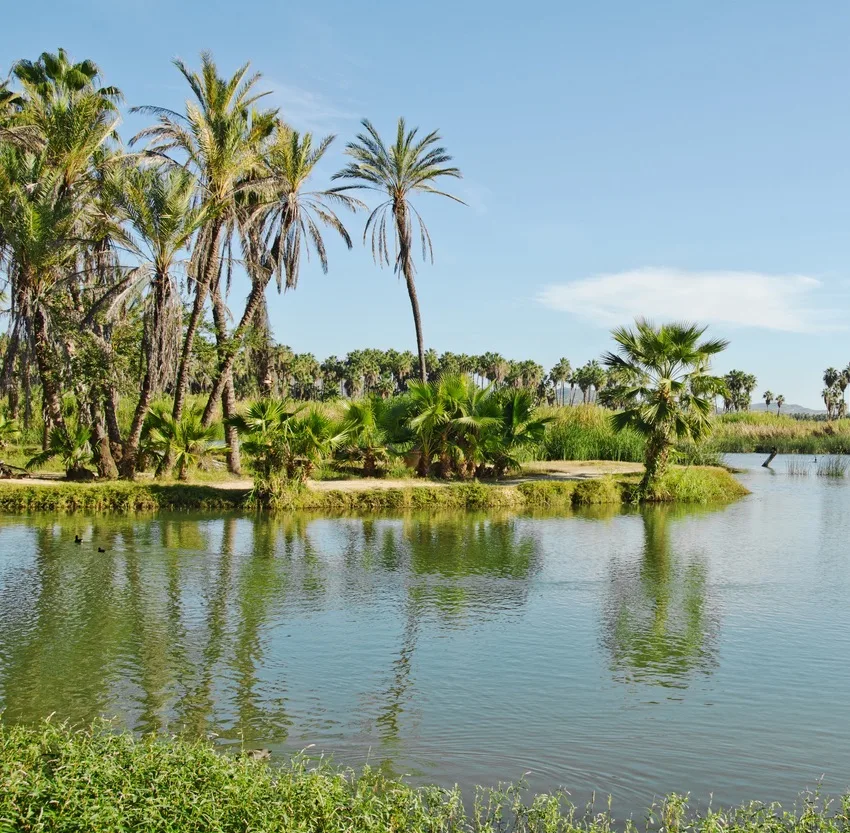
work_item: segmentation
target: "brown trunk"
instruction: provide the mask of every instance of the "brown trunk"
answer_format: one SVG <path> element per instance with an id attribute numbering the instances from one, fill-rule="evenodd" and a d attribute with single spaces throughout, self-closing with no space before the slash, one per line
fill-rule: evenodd
<path id="1" fill-rule="evenodd" d="M 48 339 L 48 329 L 46 315 L 42 308 L 38 306 L 33 317 L 33 333 L 35 345 L 36 362 L 42 387 L 44 408 L 47 419 L 45 424 L 58 428 L 67 434 L 67 429 L 63 413 L 58 381 L 54 367 Z"/>
<path id="2" fill-rule="evenodd" d="M 228 448 L 226 459 L 229 473 L 236 475 L 241 475 L 241 456 L 238 431 L 230 422 L 237 414 L 237 403 L 232 375 L 228 374 L 227 383 L 222 399 L 223 410 L 225 418 L 225 439 Z"/>
<path id="3" fill-rule="evenodd" d="M 421 381 L 426 383 L 427 377 L 424 343 L 418 299 L 414 279 L 415 272 L 412 257 L 410 240 L 411 230 L 406 208 L 405 202 L 398 202 L 394 209 L 399 246 L 398 267 L 404 276 L 411 305 L 415 327 Z"/>
<path id="4" fill-rule="evenodd" d="M 232 367 L 243 337 L 261 305 L 268 280 L 263 281 L 255 281 L 246 303 L 246 306 L 239 324 L 230 339 L 224 336 L 224 343 L 220 354 L 218 374 L 211 391 L 202 418 L 202 422 L 205 427 L 212 423 L 216 406 L 227 386 L 227 379 L 232 377 Z"/>
<path id="5" fill-rule="evenodd" d="M 211 243 L 207 252 L 202 274 L 197 275 L 194 301 L 183 342 L 176 380 L 172 413 L 175 422 L 179 422 L 183 413 L 188 385 L 189 372 L 195 335 L 202 318 L 207 295 L 211 284 L 217 274 L 219 265 L 219 249 L 222 227 L 220 222 L 214 220 L 215 226 L 212 231 Z M 156 477 L 165 477 L 173 469 L 175 454 L 170 449 L 163 457 L 156 471 Z"/>
<path id="6" fill-rule="evenodd" d="M 197 276 L 195 297 L 183 343 L 176 381 L 172 414 L 175 420 L 179 421 L 182 416 L 188 384 L 189 369 L 195 336 L 202 317 L 206 299 L 210 286 L 217 275 L 219 264 L 219 254 L 218 250 L 221 238 L 221 225 L 220 221 L 214 221 L 216 225 L 212 231 L 212 237 L 202 275 Z"/>
<path id="7" fill-rule="evenodd" d="M 135 478 L 139 447 L 144 420 L 152 397 L 152 382 L 150 366 L 148 367 L 143 378 L 140 395 L 123 449 L 123 454 L 121 460 L 120 473 L 122 478 L 130 480 Z"/>
<path id="8" fill-rule="evenodd" d="M 213 315 L 216 331 L 217 349 L 220 364 L 219 381 L 221 391 L 215 399 L 211 395 L 202 417 L 203 426 L 208 426 L 212 423 L 217 400 L 221 399 L 225 428 L 225 436 L 228 448 L 227 455 L 228 472 L 235 475 L 241 474 L 238 432 L 228 424 L 229 420 L 236 415 L 236 400 L 232 377 L 232 362 L 223 361 L 229 350 L 226 319 L 227 311 L 217 282 L 212 291 L 213 299 Z M 221 368 L 224 362 L 226 369 Z"/>
<path id="9" fill-rule="evenodd" d="M 94 449 L 96 454 L 96 464 L 99 476 L 104 479 L 112 480 L 117 479 L 119 472 L 111 452 L 109 438 L 102 417 L 95 404 L 91 403 L 89 409 Z"/>
<path id="10" fill-rule="evenodd" d="M 117 414 L 117 393 L 114 388 L 110 386 L 104 393 L 104 412 L 106 420 L 106 427 L 112 458 L 120 462 L 123 455 L 123 446 Z"/>

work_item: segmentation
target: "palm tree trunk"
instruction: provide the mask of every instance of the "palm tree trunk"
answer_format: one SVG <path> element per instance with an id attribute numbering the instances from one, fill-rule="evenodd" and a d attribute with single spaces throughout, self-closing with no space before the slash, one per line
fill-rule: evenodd
<path id="1" fill-rule="evenodd" d="M 413 315 L 415 327 L 419 362 L 420 378 L 422 382 L 427 382 L 424 342 L 419 306 L 414 277 L 415 272 L 411 252 L 411 230 L 405 203 L 400 200 L 394 209 L 399 247 L 398 265 L 404 275 Z"/>
<path id="2" fill-rule="evenodd" d="M 205 254 L 206 258 L 202 274 L 196 275 L 195 296 L 192 310 L 184 337 L 175 385 L 172 413 L 175 422 L 179 422 L 183 413 L 188 386 L 189 372 L 195 335 L 202 318 L 208 292 L 211 284 L 218 271 L 219 261 L 219 247 L 221 239 L 222 226 L 219 221 L 213 220 L 214 225 L 211 230 L 211 241 Z M 175 457 L 174 452 L 169 449 L 159 463 L 156 473 L 157 477 L 167 476 L 173 469 Z"/>
<path id="3" fill-rule="evenodd" d="M 254 282 L 250 293 L 240 322 L 227 344 L 223 347 L 217 376 L 209 396 L 202 418 L 203 426 L 207 427 L 212 423 L 217 403 L 227 387 L 227 379 L 232 376 L 232 368 L 236 354 L 246 330 L 253 320 L 261 306 L 268 281 L 259 280 Z"/>
<path id="4" fill-rule="evenodd" d="M 89 409 L 92 433 L 96 450 L 96 467 L 101 478 L 113 480 L 118 478 L 119 471 L 111 452 L 109 437 L 102 418 L 95 404 L 91 402 Z"/>
<path id="5" fill-rule="evenodd" d="M 39 305 L 33 316 L 33 333 L 36 362 L 42 387 L 44 409 L 51 425 L 67 434 L 67 429 L 63 414 L 58 382 L 48 339 L 48 327 L 46 314 Z"/>
<path id="6" fill-rule="evenodd" d="M 227 423 L 236 415 L 236 400 L 232 377 L 232 357 L 228 364 L 227 357 L 232 352 L 227 335 L 227 310 L 217 281 L 213 288 L 213 315 L 216 332 L 217 350 L 220 364 L 219 375 L 220 393 L 214 397 L 215 388 L 208 401 L 202 420 L 205 427 L 212 423 L 216 400 L 221 399 L 227 446 L 227 466 L 230 473 L 236 475 L 241 474 L 238 432 Z M 222 361 L 227 368 L 222 367 Z"/>
<path id="7" fill-rule="evenodd" d="M 189 369 L 195 336 L 202 317 L 208 291 L 211 284 L 218 270 L 219 260 L 218 250 L 221 237 L 221 223 L 217 221 L 212 221 L 216 224 L 212 230 L 210 246 L 206 254 L 206 261 L 201 280 L 197 282 L 192 312 L 190 316 L 184 338 L 175 386 L 174 401 L 172 412 L 175 421 L 179 421 L 182 416 L 188 387 Z"/>
<path id="8" fill-rule="evenodd" d="M 152 398 L 152 375 L 149 363 L 143 378 L 139 398 L 124 447 L 121 461 L 120 474 L 122 478 L 131 480 L 135 478 L 138 453 L 144 419 Z"/>
<path id="9" fill-rule="evenodd" d="M 117 394 L 114 387 L 110 386 L 104 392 L 103 398 L 104 406 L 104 413 L 106 421 L 106 428 L 109 440 L 111 453 L 113 459 L 121 460 L 123 453 L 123 446 L 117 414 Z"/>

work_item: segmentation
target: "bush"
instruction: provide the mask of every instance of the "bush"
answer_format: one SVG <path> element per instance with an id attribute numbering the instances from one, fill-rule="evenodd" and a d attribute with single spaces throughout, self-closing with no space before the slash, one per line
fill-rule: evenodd
<path id="1" fill-rule="evenodd" d="M 47 722 L 35 727 L 0 726 L 0 828 L 42 832 L 136 830 L 182 833 L 233 833 L 245 831 L 297 830 L 306 833 L 351 833 L 387 831 L 418 833 L 483 833 L 509 829 L 517 833 L 606 833 L 623 827 L 606 812 L 579 811 L 564 792 L 529 796 L 523 785 L 477 788 L 468 813 L 459 788 L 416 787 L 365 766 L 360 772 L 336 769 L 325 763 L 312 767 L 300 756 L 275 767 L 242 755 L 220 754 L 208 743 L 176 738 L 168 741 L 109 733 L 104 726 L 77 732 Z M 673 795 L 650 808 L 649 814 L 667 831 L 754 833 L 807 833 L 814 830 L 837 833 L 847 830 L 850 819 L 850 795 L 830 806 L 807 794 L 795 811 L 783 811 L 778 805 L 750 804 L 728 810 L 712 808 L 702 815 L 690 809 L 685 797 Z"/>

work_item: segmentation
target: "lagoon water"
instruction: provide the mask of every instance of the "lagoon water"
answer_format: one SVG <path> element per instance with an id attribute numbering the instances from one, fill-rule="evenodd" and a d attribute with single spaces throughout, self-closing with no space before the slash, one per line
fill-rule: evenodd
<path id="1" fill-rule="evenodd" d="M 578 803 L 611 794 L 616 814 L 641 816 L 656 795 L 689 791 L 697 804 L 755 800 L 791 802 L 807 786 L 840 793 L 850 783 L 850 479 L 791 476 L 781 456 L 771 472 L 760 468 L 761 456 L 734 456 L 753 495 L 727 508 L 616 510 L 606 508 L 567 516 L 464 515 L 322 518 L 298 514 L 278 519 L 177 513 L 138 517 L 67 515 L 0 516 L 0 704 L 8 721 L 36 721 L 51 713 L 78 723 L 104 714 L 135 730 L 208 734 L 224 745 L 268 746 L 277 757 L 305 748 L 355 766 L 368 761 L 421 782 L 469 785 L 526 778 L 535 791 L 564 786 Z"/>

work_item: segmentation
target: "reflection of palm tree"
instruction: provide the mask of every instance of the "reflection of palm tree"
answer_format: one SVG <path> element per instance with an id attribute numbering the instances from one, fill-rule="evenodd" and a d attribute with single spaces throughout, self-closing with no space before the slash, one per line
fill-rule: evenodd
<path id="1" fill-rule="evenodd" d="M 470 598 L 467 589 L 457 583 L 456 579 L 479 574 L 500 578 L 523 580 L 494 583 L 491 591 L 498 599 L 499 609 L 524 604 L 528 589 L 527 577 L 540 566 L 540 553 L 535 540 L 518 532 L 516 521 L 472 517 L 465 514 L 435 518 L 431 516 L 406 520 L 401 528 L 405 547 L 395 540 L 391 548 L 395 553 L 404 552 L 410 578 L 404 610 L 405 622 L 398 653 L 393 662 L 388 685 L 380 694 L 381 706 L 376 722 L 380 737 L 385 741 L 397 740 L 400 730 L 400 720 L 411 695 L 413 661 L 424 613 L 435 612 L 444 620 L 456 620 L 467 613 Z M 370 528 L 368 536 L 372 550 L 378 541 Z M 430 581 L 430 577 L 446 578 L 450 581 Z M 386 546 L 392 541 L 386 536 L 381 543 Z"/>
<path id="2" fill-rule="evenodd" d="M 705 567 L 700 563 L 681 564 L 671 549 L 667 524 L 671 512 L 664 506 L 643 511 L 644 546 L 640 565 L 616 564 L 612 583 L 614 596 L 608 615 L 606 641 L 612 655 L 614 669 L 628 680 L 660 684 L 666 686 L 686 686 L 686 676 L 695 671 L 710 672 L 715 662 L 711 636 L 712 622 L 705 605 L 706 585 Z"/>
<path id="3" fill-rule="evenodd" d="M 269 707 L 260 705 L 262 693 L 257 691 L 257 668 L 263 664 L 263 649 L 260 631 L 267 619 L 272 602 L 282 598 L 286 588 L 286 579 L 274 565 L 276 527 L 272 519 L 258 518 L 253 525 L 253 545 L 251 557 L 244 560 L 239 579 L 237 600 L 239 615 L 232 661 L 235 673 L 236 701 L 239 717 L 237 729 L 246 740 L 281 741 L 287 737 L 287 728 L 292 722 L 286 713 L 281 680 L 275 681 L 275 697 Z"/>
<path id="4" fill-rule="evenodd" d="M 232 566 L 236 527 L 236 517 L 230 516 L 224 518 L 222 544 L 212 595 L 208 602 L 206 622 L 206 634 L 207 640 L 199 665 L 200 678 L 194 688 L 187 693 L 180 705 L 184 722 L 193 735 L 200 736 L 209 730 L 215 707 L 213 688 L 217 665 L 222 655 L 227 622 L 227 609 L 232 579 Z"/>

